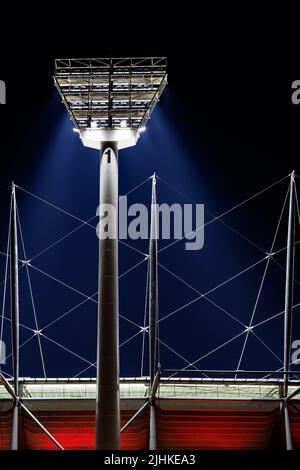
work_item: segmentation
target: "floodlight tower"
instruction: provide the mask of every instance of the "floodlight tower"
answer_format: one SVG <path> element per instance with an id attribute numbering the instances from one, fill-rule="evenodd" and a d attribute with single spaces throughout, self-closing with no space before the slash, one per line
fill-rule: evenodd
<path id="1" fill-rule="evenodd" d="M 63 102 L 67 108 L 74 123 L 74 130 L 78 132 L 84 146 L 100 150 L 100 208 L 107 204 L 114 208 L 114 216 L 110 228 L 110 238 L 99 237 L 99 260 L 97 362 L 96 436 L 96 449 L 120 449 L 119 347 L 118 319 L 118 150 L 133 146 L 137 143 L 138 139 L 167 83 L 167 62 L 165 57 L 143 57 L 141 58 L 59 59 L 55 61 L 54 81 Z"/>

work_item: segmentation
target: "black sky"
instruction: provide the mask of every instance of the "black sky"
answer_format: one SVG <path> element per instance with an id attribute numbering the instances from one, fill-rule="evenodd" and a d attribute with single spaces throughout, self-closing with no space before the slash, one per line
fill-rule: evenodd
<path id="1" fill-rule="evenodd" d="M 92 15 L 70 13 L 66 16 L 52 5 L 34 15 L 28 6 L 16 15 L 5 11 L 2 20 L 0 78 L 7 82 L 7 107 L 0 107 L 1 131 L 1 151 L 10 157 L 2 158 L 1 187 L 17 175 L 22 174 L 32 163 L 32 154 L 40 139 L 45 138 L 34 127 L 39 120 L 39 115 L 52 91 L 53 62 L 55 57 L 120 56 L 164 55 L 169 59 L 169 87 L 177 102 L 176 113 L 184 134 L 193 146 L 201 145 L 220 184 L 226 180 L 240 188 L 234 175 L 239 175 L 239 181 L 265 180 L 270 173 L 276 177 L 298 168 L 299 140 L 298 136 L 300 108 L 291 104 L 291 82 L 297 79 L 299 64 L 297 57 L 297 29 L 293 26 L 293 14 L 273 17 L 274 9 L 267 17 L 258 12 L 240 9 L 234 11 L 218 8 L 209 14 L 201 7 L 193 11 L 174 11 L 166 7 L 149 12 L 147 6 L 113 7 L 99 4 Z"/>

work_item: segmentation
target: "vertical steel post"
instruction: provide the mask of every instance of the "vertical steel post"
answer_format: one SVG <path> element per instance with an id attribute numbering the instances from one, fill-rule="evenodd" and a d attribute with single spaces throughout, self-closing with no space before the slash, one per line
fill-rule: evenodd
<path id="1" fill-rule="evenodd" d="M 120 450 L 120 404 L 119 381 L 119 353 L 118 300 L 118 147 L 116 142 L 102 144 L 100 167 L 100 218 L 98 235 L 99 239 L 99 262 L 98 313 L 97 360 L 97 387 L 96 410 L 96 450 Z M 101 223 L 107 216 L 108 224 Z"/>
<path id="2" fill-rule="evenodd" d="M 12 428 L 11 449 L 16 451 L 19 447 L 19 427 L 20 411 L 18 397 L 19 399 L 19 289 L 18 266 L 18 243 L 17 220 L 16 191 L 15 183 L 12 183 L 11 215 L 10 240 L 10 284 L 11 306 L 11 329 L 12 341 L 13 363 L 13 378 L 15 394 L 17 398 L 14 402 Z"/>
<path id="3" fill-rule="evenodd" d="M 284 371 L 288 371 L 290 367 L 291 347 L 292 322 L 293 306 L 293 297 L 294 275 L 295 240 L 295 180 L 294 170 L 291 175 L 290 182 L 289 207 L 287 243 L 286 268 L 285 300 L 284 334 Z M 283 393 L 285 399 L 288 395 L 288 384 L 289 378 L 288 374 L 284 374 L 284 389 Z"/>
<path id="4" fill-rule="evenodd" d="M 149 358 L 150 380 L 150 391 L 152 388 L 156 372 L 157 350 L 157 327 L 158 305 L 158 284 L 157 261 L 157 215 L 156 192 L 156 177 L 154 173 L 152 180 L 151 216 L 149 251 L 149 262 L 150 260 L 149 269 Z M 155 405 L 154 400 L 150 399 L 150 406 L 149 441 L 149 450 L 157 450 L 155 411 Z"/>
<path id="5" fill-rule="evenodd" d="M 156 368 L 157 332 L 157 324 L 158 302 L 158 291 L 157 258 L 157 216 L 156 193 L 156 177 L 154 173 L 152 180 L 152 187 L 151 210 L 150 242 L 149 243 L 149 262 L 150 260 L 149 269 L 149 357 L 150 379 L 150 387 L 152 386 L 156 372 Z"/>
<path id="6" fill-rule="evenodd" d="M 288 225 L 287 244 L 286 269 L 285 301 L 284 333 L 284 371 L 287 372 L 290 368 L 291 347 L 292 329 L 293 299 L 294 275 L 295 240 L 295 174 L 293 170 L 290 180 L 289 207 Z M 285 373 L 284 378 L 283 399 L 284 397 L 284 420 L 285 426 L 286 446 L 287 450 L 292 450 L 293 446 L 291 429 L 288 406 L 286 400 L 288 393 L 288 389 L 289 375 Z"/>

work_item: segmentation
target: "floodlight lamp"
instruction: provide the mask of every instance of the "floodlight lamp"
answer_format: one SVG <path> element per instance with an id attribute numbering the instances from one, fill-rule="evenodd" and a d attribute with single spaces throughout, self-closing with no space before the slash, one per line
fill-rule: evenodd
<path id="1" fill-rule="evenodd" d="M 79 133 L 84 145 L 93 148 L 100 149 L 103 142 L 117 142 L 119 149 L 135 145 L 149 118 L 167 83 L 167 61 L 165 57 L 143 57 L 139 58 L 56 59 L 54 78 L 55 85 Z"/>

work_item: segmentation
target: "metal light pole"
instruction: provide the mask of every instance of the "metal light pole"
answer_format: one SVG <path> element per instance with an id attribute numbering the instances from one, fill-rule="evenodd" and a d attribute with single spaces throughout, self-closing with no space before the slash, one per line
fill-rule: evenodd
<path id="1" fill-rule="evenodd" d="M 118 303 L 118 183 L 118 152 L 117 143 L 106 143 L 102 146 L 100 166 L 100 207 L 104 211 L 112 209 L 110 221 L 110 229 L 112 238 L 104 238 L 103 233 L 99 238 L 99 298 L 98 302 L 97 377 L 96 422 L 96 449 L 111 450 L 120 448 L 120 410 L 119 387 L 119 362 Z"/>
<path id="2" fill-rule="evenodd" d="M 96 449 L 112 450 L 120 448 L 120 414 L 119 369 L 118 306 L 118 150 L 135 146 L 167 82 L 167 62 L 165 57 L 148 57 L 128 58 L 60 59 L 55 60 L 54 82 L 67 109 L 84 146 L 101 150 L 100 173 L 100 213 L 107 203 L 111 210 L 109 221 L 109 231 L 114 236 L 99 234 L 99 279 L 97 351 L 97 388 L 96 411 Z M 102 228 L 100 219 L 100 232 Z"/>

